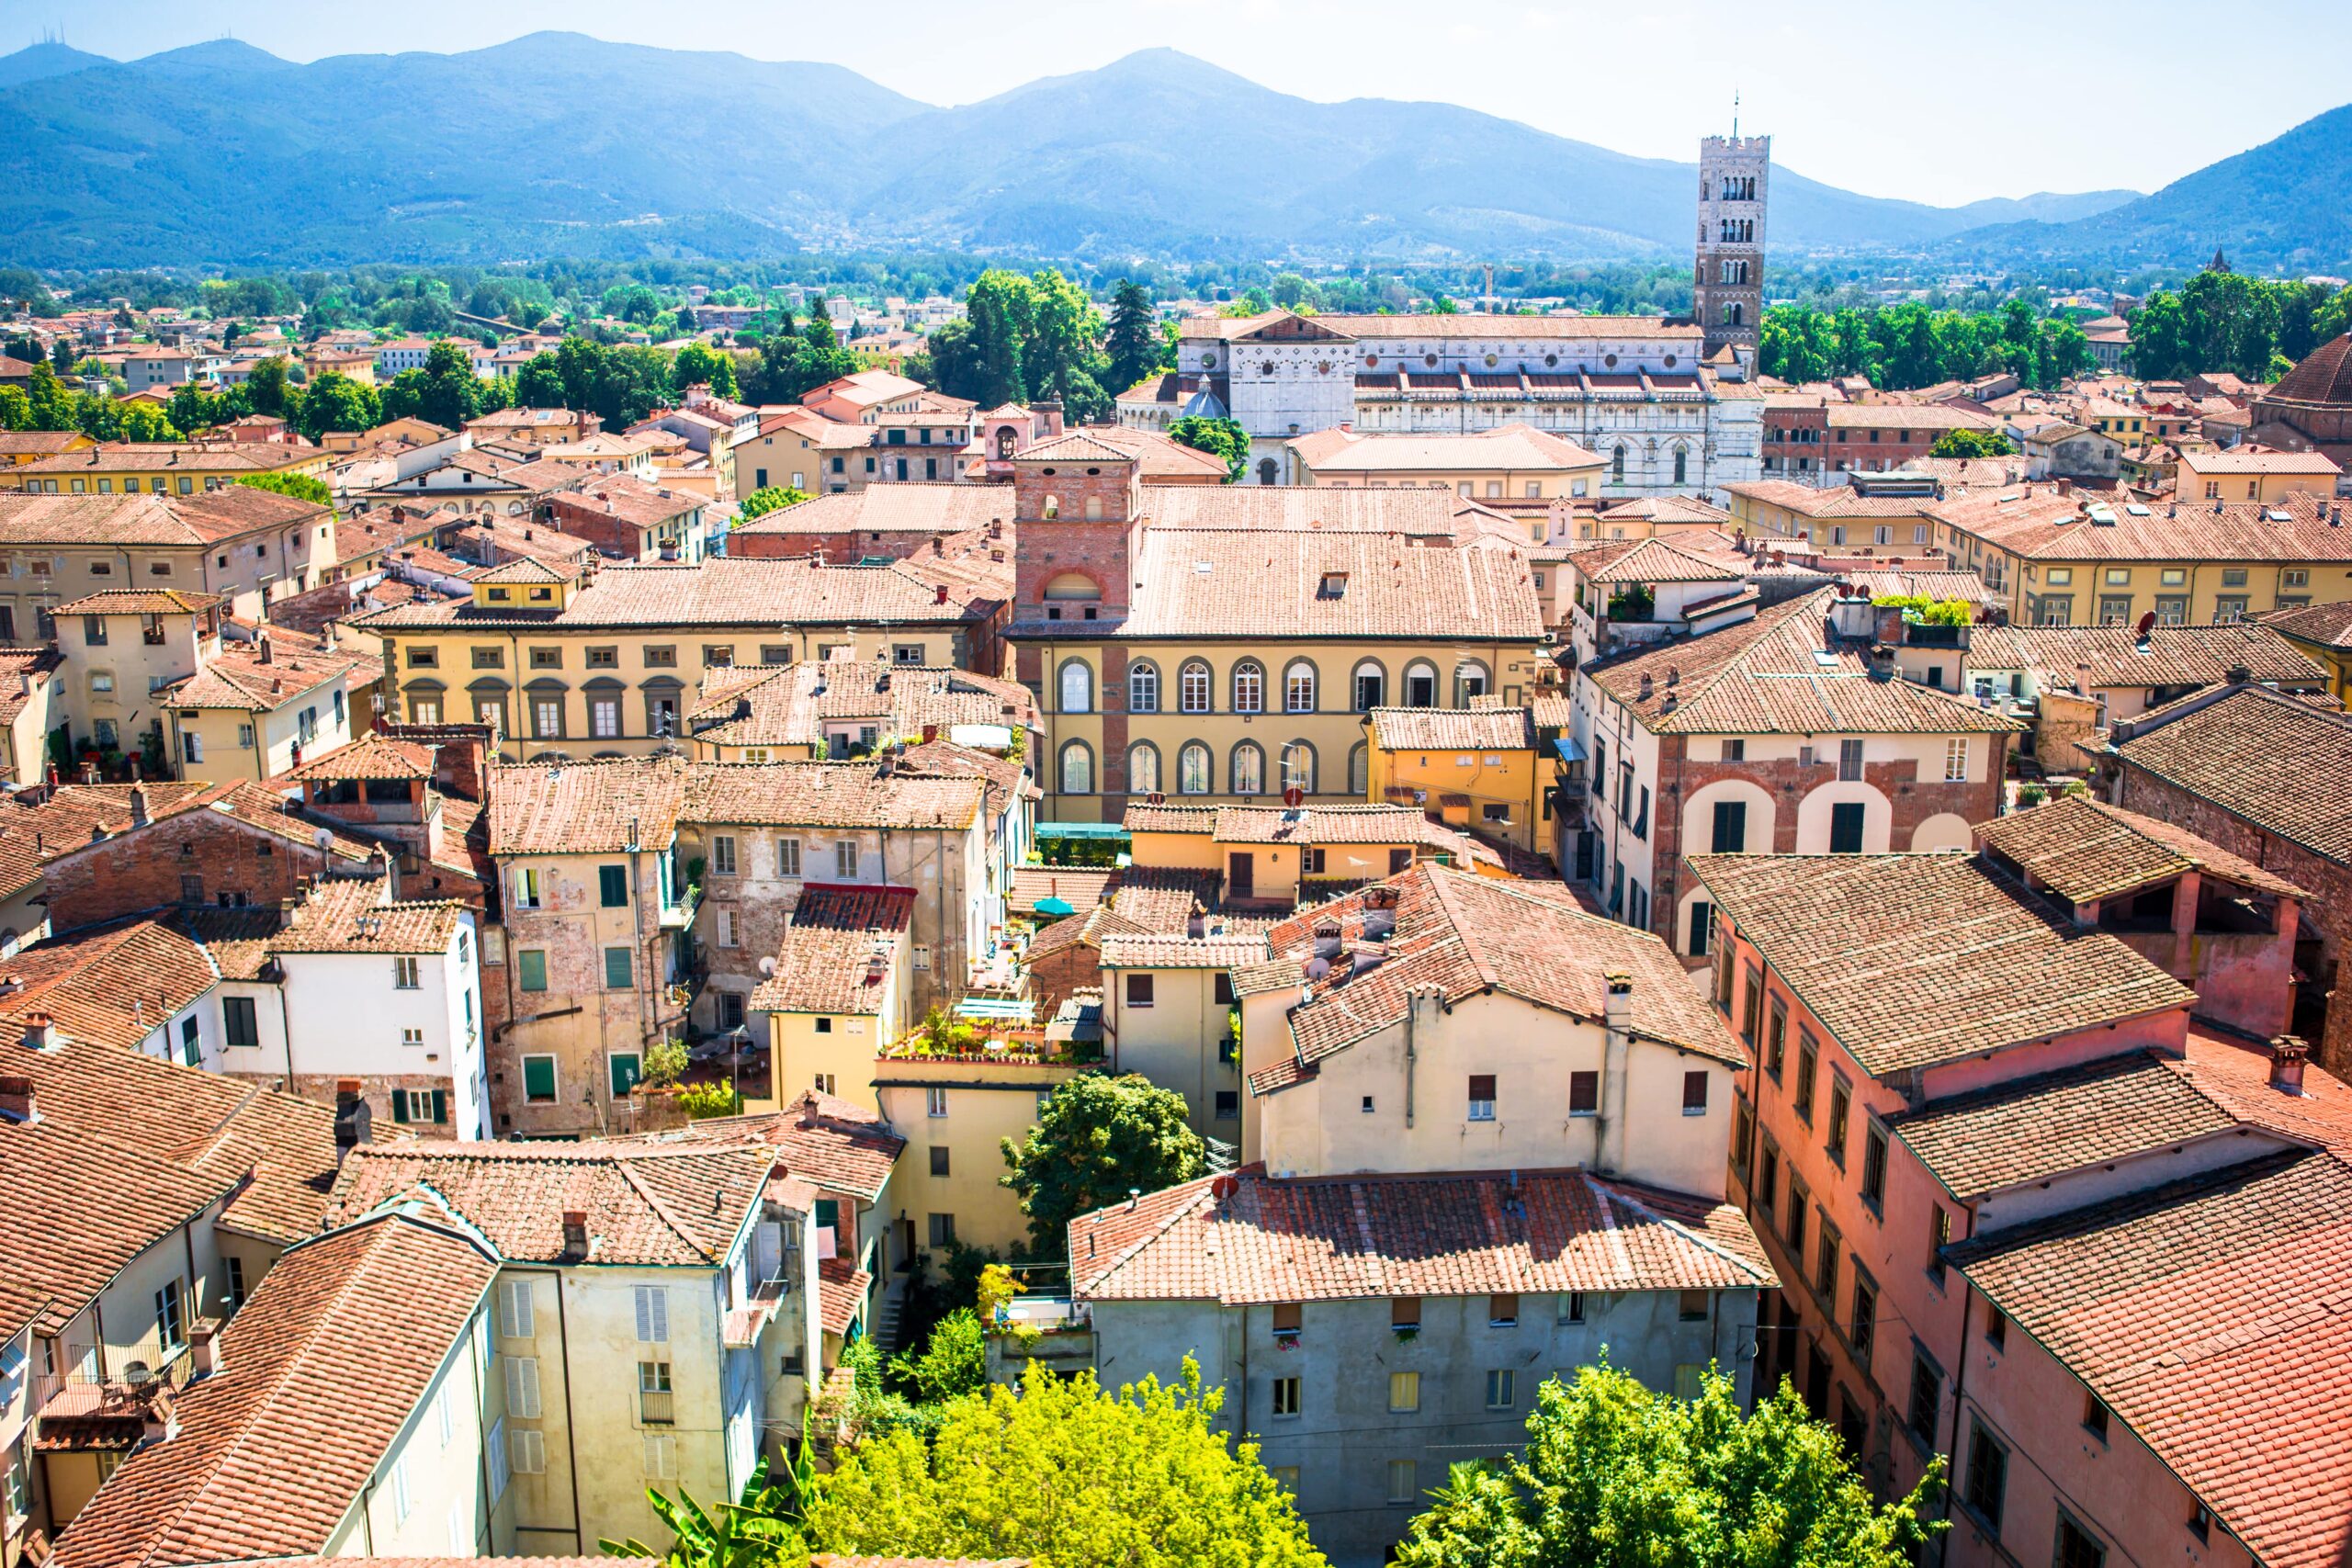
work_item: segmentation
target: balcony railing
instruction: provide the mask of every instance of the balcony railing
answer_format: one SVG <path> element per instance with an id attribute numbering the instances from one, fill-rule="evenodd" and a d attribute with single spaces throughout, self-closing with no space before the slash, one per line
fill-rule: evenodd
<path id="1" fill-rule="evenodd" d="M 667 1426 L 674 1423 L 673 1392 L 639 1391 L 639 1416 L 641 1424 Z"/>

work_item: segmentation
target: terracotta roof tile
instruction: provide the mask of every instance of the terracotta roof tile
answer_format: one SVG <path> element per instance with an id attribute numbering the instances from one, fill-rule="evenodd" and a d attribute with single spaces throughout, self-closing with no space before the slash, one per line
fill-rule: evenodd
<path id="1" fill-rule="evenodd" d="M 1272 1179 L 1254 1166 L 1232 1177 L 1208 1177 L 1080 1217 L 1070 1224 L 1073 1296 L 1083 1301 L 1206 1300 L 1234 1304 L 1599 1291 L 1732 1290 L 1777 1282 L 1746 1222 L 1735 1209 L 1573 1171 Z"/>
<path id="2" fill-rule="evenodd" d="M 25 547 L 47 544 L 203 547 L 255 531 L 326 515 L 328 508 L 238 484 L 215 491 L 181 495 L 38 495 L 0 492 L 0 547 Z"/>
<path id="3" fill-rule="evenodd" d="M 1996 852 L 2072 903 L 2081 904 L 2120 895 L 2199 869 L 2264 892 L 2304 900 L 2309 895 L 2282 877 L 2177 827 L 2085 795 L 2064 797 L 1976 826 L 1979 845 Z"/>
<path id="4" fill-rule="evenodd" d="M 2352 863 L 2352 795 L 2336 783 L 2352 775 L 2352 718 L 2259 687 L 2240 687 L 2185 699 L 2174 707 L 2118 727 L 2109 749 L 2124 761 L 2337 863 Z"/>
<path id="5" fill-rule="evenodd" d="M 2133 515 L 2126 500 L 2077 493 L 2065 497 L 2036 485 L 2022 490 L 1973 490 L 1934 504 L 1935 518 L 2036 562 L 2154 560 L 2352 563 L 2352 529 L 2327 521 L 2344 503 L 2327 497 L 2297 491 L 2274 502 L 2171 501 L 2146 503 L 2147 516 Z M 2090 522 L 2084 509 L 2094 504 L 2108 504 L 2113 523 Z"/>
<path id="6" fill-rule="evenodd" d="M 653 852 L 669 848 L 686 798 L 687 763 L 676 756 L 491 765 L 486 787 L 491 822 L 488 849 L 492 855 L 618 853 L 638 846 Z"/>
<path id="7" fill-rule="evenodd" d="M 650 1135 L 648 1141 L 672 1147 L 719 1145 L 738 1145 L 775 1150 L 791 1174 L 823 1189 L 870 1202 L 877 1200 L 906 1142 L 877 1112 L 810 1089 L 780 1111 L 695 1121 L 683 1130 Z"/>
<path id="8" fill-rule="evenodd" d="M 1743 570 L 1704 556 L 1668 538 L 1655 537 L 1618 543 L 1614 541 L 1570 558 L 1574 571 L 1588 580 L 1599 583 L 1721 582 L 1737 582 L 1743 578 Z"/>
<path id="9" fill-rule="evenodd" d="M 890 970 L 900 961 L 915 895 L 912 887 L 807 884 L 786 920 L 772 973 L 755 988 L 747 1005 L 755 1011 L 876 1016 L 884 1010 Z M 879 954 L 885 960 L 878 972 L 870 961 Z"/>
<path id="10" fill-rule="evenodd" d="M 1273 533 L 1153 527 L 1145 530 L 1135 570 L 1139 587 L 1118 633 L 1121 637 L 1267 637 L 1294 641 L 1370 637 L 1404 637 L 1533 642 L 1544 626 L 1527 560 L 1511 550 L 1408 543 L 1402 536 L 1327 532 Z M 1405 496 L 1415 492 L 1316 489 L 1303 493 L 1314 496 Z M 1246 489 L 1238 493 L 1272 495 L 1274 491 Z"/>
<path id="11" fill-rule="evenodd" d="M 1374 708 L 1369 715 L 1375 743 L 1384 750 L 1505 750 L 1532 749 L 1537 743 L 1529 709 L 1523 707 L 1464 709 L 1411 708 Z"/>
<path id="12" fill-rule="evenodd" d="M 693 822 L 716 824 L 925 829 L 969 827 L 978 814 L 984 787 L 978 778 L 885 775 L 876 761 L 851 762 L 695 763 L 686 772 L 683 815 Z"/>
<path id="13" fill-rule="evenodd" d="M 96 828 L 118 833 L 130 825 L 130 785 L 67 785 L 59 787 L 37 804 L 27 803 L 21 795 L 0 799 L 0 896 L 11 896 L 39 881 L 48 863 L 61 853 L 86 846 Z M 151 818 L 165 817 L 198 803 L 210 786 L 199 784 L 153 783 L 139 786 L 146 793 Z"/>
<path id="14" fill-rule="evenodd" d="M 266 943 L 271 952 L 302 953 L 351 953 L 446 954 L 466 914 L 465 905 L 458 901 L 386 901 L 387 885 L 377 880 L 334 879 L 315 884 L 292 919 Z"/>
<path id="15" fill-rule="evenodd" d="M 1269 951 L 1263 935 L 1197 938 L 1161 934 L 1120 934 L 1106 936 L 1102 942 L 1102 966 L 1106 969 L 1125 968 L 1151 969 L 1174 968 L 1238 969 L 1266 960 Z"/>
<path id="16" fill-rule="evenodd" d="M 984 615 L 991 606 L 974 593 L 950 591 L 943 603 L 918 562 L 897 561 L 876 566 L 831 566 L 816 560 L 722 556 L 695 564 L 638 563 L 605 567 L 558 611 L 478 605 L 471 599 L 398 605 L 354 618 L 353 624 L 375 632 L 484 627 L 775 628 L 779 623 L 876 626 L 950 626 Z"/>
<path id="17" fill-rule="evenodd" d="M 2096 1394 L 2260 1562 L 2277 1568 L 2330 1568 L 2352 1548 L 2352 1518 L 2341 1503 L 2352 1491 L 2352 1317 L 2340 1309 L 2352 1292 L 2352 1169 L 2333 1154 L 2297 1152 L 2241 1164 L 1956 1246 L 1947 1255 L 1971 1283 Z"/>
<path id="18" fill-rule="evenodd" d="M 947 667 L 909 666 L 876 660 L 825 660 L 744 670 L 715 685 L 707 682 L 704 696 L 686 716 L 688 731 L 699 741 L 724 746 L 826 746 L 826 721 L 871 717 L 883 738 L 918 736 L 926 726 L 991 725 L 1021 729 L 1036 727 L 1035 699 L 1025 686 Z"/>
<path id="19" fill-rule="evenodd" d="M 498 1270 L 495 1261 L 460 1234 L 398 1216 L 387 1216 L 294 1247 L 278 1259 L 220 1337 L 220 1371 L 183 1389 L 176 1403 L 178 1432 L 128 1457 L 58 1541 L 58 1568 L 159 1568 L 325 1551 L 424 1396 L 443 1362 L 463 1340 Z"/>
<path id="20" fill-rule="evenodd" d="M 435 747 L 392 739 L 372 732 L 346 745 L 312 758 L 283 775 L 287 782 L 433 779 Z"/>
<path id="21" fill-rule="evenodd" d="M 2194 994 L 2108 932 L 2083 929 L 1973 854 L 1913 853 L 1869 855 L 1699 855 L 1689 863 L 1743 939 L 1755 945 L 1787 987 L 1869 1073 L 1881 1076 L 2190 1005 Z"/>
<path id="22" fill-rule="evenodd" d="M 2244 667 L 2251 680 L 2318 689 L 2325 684 L 2326 673 L 2268 625 L 2240 622 L 2204 626 L 2157 626 L 2143 639 L 2129 626 L 2040 627 L 1985 626 L 1973 627 L 1966 662 L 1971 670 L 2032 670 L 2056 686 L 2072 689 L 2081 665 L 2089 664 L 2088 683 L 2097 688 L 2216 685 L 2227 679 L 2233 667 Z"/>

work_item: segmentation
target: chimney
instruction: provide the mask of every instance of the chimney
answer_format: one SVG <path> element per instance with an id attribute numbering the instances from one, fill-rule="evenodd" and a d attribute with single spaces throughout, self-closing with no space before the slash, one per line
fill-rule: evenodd
<path id="1" fill-rule="evenodd" d="M 220 1322 L 214 1318 L 199 1318 L 190 1325 L 188 1340 L 193 1374 L 198 1380 L 217 1375 L 225 1369 L 220 1346 Z"/>
<path id="2" fill-rule="evenodd" d="M 934 603 L 943 605 L 948 604 L 948 587 L 943 583 L 936 586 Z"/>
<path id="3" fill-rule="evenodd" d="M 2234 686 L 2247 684 L 2251 678 L 2251 671 L 2244 663 L 2232 664 L 2227 670 L 2225 678 L 2228 684 Z"/>
<path id="4" fill-rule="evenodd" d="M 370 1142 L 372 1113 L 363 1095 L 361 1081 L 353 1077 L 337 1080 L 334 1133 L 338 1166 L 354 1148 Z"/>
<path id="5" fill-rule="evenodd" d="M 563 1252 L 566 1257 L 584 1258 L 588 1250 L 587 1213 L 583 1211 L 569 1210 L 562 1213 Z"/>
<path id="6" fill-rule="evenodd" d="M 2066 497 L 2072 495 L 2073 486 L 2073 479 L 2062 477 L 2057 479 L 2056 486 L 2056 494 L 2061 497 Z"/>
<path id="7" fill-rule="evenodd" d="M 2285 1094 L 2299 1096 L 2302 1094 L 2304 1066 L 2308 1055 L 2308 1046 L 2302 1039 L 2292 1034 L 2275 1037 L 2272 1042 L 2272 1060 L 2269 1079 L 2270 1087 Z"/>
<path id="8" fill-rule="evenodd" d="M 129 793 L 130 825 L 134 828 L 145 827 L 151 821 L 148 797 L 142 784 L 133 784 Z"/>
<path id="9" fill-rule="evenodd" d="M 812 1089 L 804 1093 L 800 1107 L 800 1124 L 803 1129 L 814 1129 L 818 1124 L 820 1117 L 820 1109 L 815 1093 Z"/>
<path id="10" fill-rule="evenodd" d="M 265 631 L 258 634 L 254 639 L 257 661 L 266 664 L 274 662 L 270 635 Z"/>
<path id="11" fill-rule="evenodd" d="M 1611 1030 L 1623 1030 L 1629 1022 L 1630 998 L 1634 982 L 1630 971 L 1608 971 L 1605 976 L 1606 992 L 1604 1007 L 1604 1021 Z"/>
<path id="12" fill-rule="evenodd" d="M 24 1018 L 22 1043 L 27 1049 L 46 1053 L 57 1050 L 61 1044 L 54 1018 L 45 1012 L 36 1011 Z"/>
<path id="13" fill-rule="evenodd" d="M 167 1442 L 175 1437 L 179 1428 L 172 1390 L 167 1383 L 158 1383 L 153 1388 L 142 1423 L 141 1446 Z"/>
<path id="14" fill-rule="evenodd" d="M 934 535 L 931 542 L 932 553 L 934 557 L 944 557 L 944 536 Z"/>
<path id="15" fill-rule="evenodd" d="M 934 723 L 925 723 L 922 728 L 922 736 L 923 744 L 929 744 L 934 742 L 938 737 L 939 727 Z"/>
<path id="16" fill-rule="evenodd" d="M 31 1123 L 39 1121 L 35 1083 L 28 1076 L 0 1076 L 0 1118 L 17 1123 Z"/>

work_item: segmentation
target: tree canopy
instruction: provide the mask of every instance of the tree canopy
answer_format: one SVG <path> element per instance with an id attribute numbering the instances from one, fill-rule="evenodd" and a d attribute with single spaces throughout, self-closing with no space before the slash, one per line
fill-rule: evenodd
<path id="1" fill-rule="evenodd" d="M 1956 427 L 1941 434 L 1930 448 L 1930 456 L 1944 458 L 1964 458 L 1991 457 L 2012 455 L 2015 449 L 2004 434 L 1997 430 L 1988 430 L 1971 427 Z"/>
<path id="2" fill-rule="evenodd" d="M 288 472 L 273 472 L 241 476 L 235 482 L 247 487 L 291 497 L 321 505 L 333 506 L 333 492 L 328 484 L 315 476 Z"/>
<path id="3" fill-rule="evenodd" d="M 1114 291 L 1112 312 L 1104 342 L 1108 370 L 1107 386 L 1114 397 L 1163 367 L 1160 362 L 1161 339 L 1150 295 L 1138 282 L 1124 278 Z"/>
<path id="4" fill-rule="evenodd" d="M 808 492 L 787 487 L 771 485 L 754 491 L 741 498 L 738 504 L 738 525 L 749 522 L 770 513 L 809 499 Z"/>
<path id="5" fill-rule="evenodd" d="M 1238 481 L 1247 466 L 1251 445 L 1246 429 L 1233 418 L 1189 415 L 1172 421 L 1168 433 L 1176 443 L 1223 459 L 1227 467 L 1227 483 Z"/>
<path id="6" fill-rule="evenodd" d="M 1019 1145 L 1007 1138 L 1001 1143 L 1010 1171 L 1000 1182 L 1018 1194 L 1036 1257 L 1057 1258 L 1066 1256 L 1068 1224 L 1074 1217 L 1127 1199 L 1132 1189 L 1150 1192 L 1199 1177 L 1205 1170 L 1205 1145 L 1190 1125 L 1183 1096 L 1155 1086 L 1139 1074 L 1113 1077 L 1091 1074 L 1072 1078 L 1050 1094 L 1040 1107 L 1036 1123 Z"/>
<path id="7" fill-rule="evenodd" d="M 1762 373 L 1797 383 L 1860 374 L 1884 389 L 1908 389 L 2007 370 L 2028 386 L 2047 389 L 2090 367 L 2088 340 L 2070 317 L 2039 315 L 2025 300 L 2010 299 L 1998 311 L 1931 310 L 1919 303 L 1827 310 L 1806 305 L 1777 305 L 1766 310 L 1759 324 L 1758 367 Z"/>
<path id="8" fill-rule="evenodd" d="M 2210 268 L 2192 276 L 2178 290 L 2154 290 L 2132 316 L 2132 368 L 2142 378 L 2169 378 L 2208 372 L 2232 372 L 2251 380 L 2271 380 L 2278 357 L 2296 362 L 2324 342 L 2352 328 L 2352 287 L 2334 288 L 2324 284 L 2262 279 Z"/>
<path id="9" fill-rule="evenodd" d="M 1835 1430 L 1809 1415 L 1787 1381 L 1748 1417 L 1740 1414 L 1730 1381 L 1711 1369 L 1695 1401 L 1657 1393 L 1606 1362 L 1580 1369 L 1572 1384 L 1546 1382 L 1539 1393 L 1523 1454 L 1505 1461 L 1456 1465 L 1427 1511 L 1415 1518 L 1396 1560 L 1408 1568 L 1909 1568 L 1913 1549 L 1942 1526 L 1921 1517 L 1941 1484 L 1941 1461 L 1908 1496 L 1882 1507 L 1873 1504 Z"/>
<path id="10" fill-rule="evenodd" d="M 1324 1562 L 1288 1497 L 1261 1464 L 1255 1443 L 1232 1446 L 1210 1425 L 1222 1395 L 1202 1390 L 1197 1366 L 1188 1360 L 1181 1382 L 1164 1386 L 1153 1378 L 1107 1393 L 1089 1369 L 1069 1379 L 1033 1375 L 1017 1391 L 1001 1386 L 949 1403 L 932 1441 L 906 1430 L 887 1433 L 850 1450 L 832 1472 L 818 1479 L 803 1524 L 810 1551 L 926 1557 L 1026 1558 L 1040 1568 L 1320 1568 Z"/>
<path id="11" fill-rule="evenodd" d="M 929 339 L 928 358 L 941 390 L 987 407 L 1058 398 L 1071 423 L 1097 423 L 1108 418 L 1114 410 L 1113 395 L 1102 384 L 1106 377 L 1115 379 L 1113 362 L 1104 351 L 1104 322 L 1084 289 L 1056 269 L 1046 268 L 1028 277 L 999 268 L 983 273 L 967 291 L 966 320 L 937 329 Z"/>

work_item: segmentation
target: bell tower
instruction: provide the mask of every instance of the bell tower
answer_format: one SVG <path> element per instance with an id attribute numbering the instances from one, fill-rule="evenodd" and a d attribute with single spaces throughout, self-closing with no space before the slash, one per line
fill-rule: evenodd
<path id="1" fill-rule="evenodd" d="M 1703 354 L 1711 358 L 1726 345 L 1751 353 L 1758 341 L 1770 137 L 1738 137 L 1736 119 L 1734 136 L 1702 138 L 1701 152 L 1693 314 L 1703 333 Z"/>

